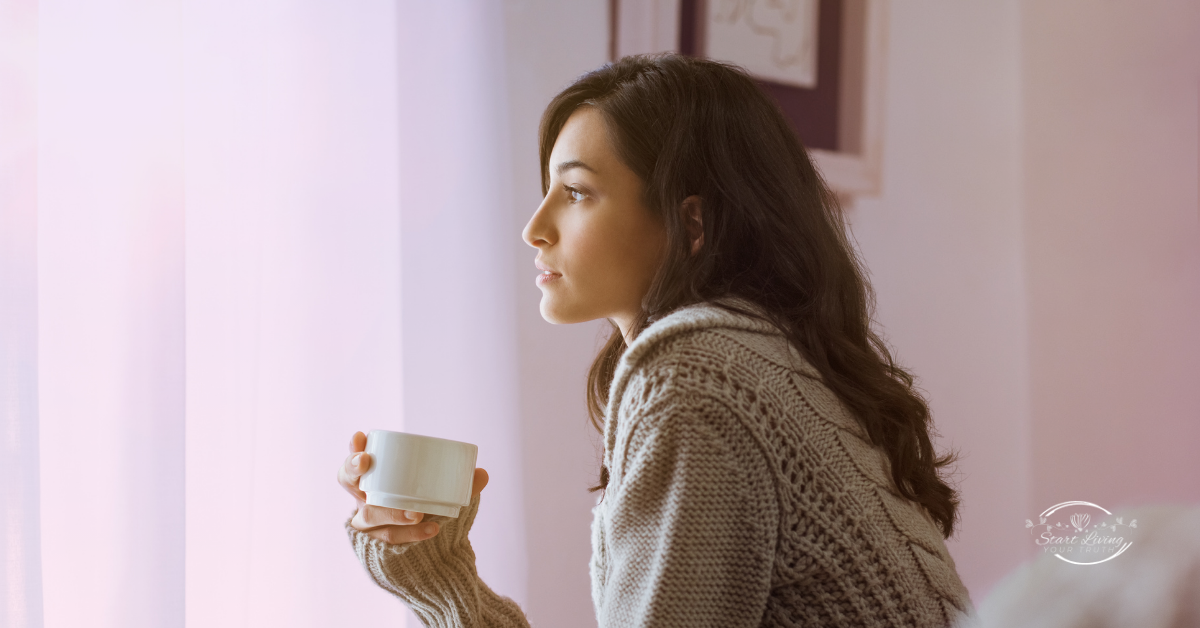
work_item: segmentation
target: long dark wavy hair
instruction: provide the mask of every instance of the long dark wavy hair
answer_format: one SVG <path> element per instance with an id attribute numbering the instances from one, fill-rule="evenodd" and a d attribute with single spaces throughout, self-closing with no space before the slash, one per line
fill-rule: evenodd
<path id="1" fill-rule="evenodd" d="M 644 181 L 644 201 L 665 222 L 669 242 L 665 259 L 643 301 L 634 334 L 678 307 L 724 297 L 738 297 L 758 305 L 821 375 L 823 381 L 862 424 L 873 443 L 887 452 L 896 489 L 928 510 L 947 538 L 955 529 L 958 493 L 943 479 L 941 470 L 954 461 L 953 454 L 937 455 L 930 438 L 931 420 L 927 403 L 913 385 L 913 376 L 895 361 L 883 339 L 871 328 L 874 297 L 862 266 L 846 236 L 840 204 L 821 177 L 778 107 L 743 70 L 726 64 L 677 55 L 629 56 L 582 76 L 553 99 L 542 117 L 539 136 L 543 194 L 549 190 L 549 156 L 564 124 L 573 112 L 584 105 L 601 111 L 620 159 Z M 600 429 L 616 367 L 627 345 L 616 326 L 589 371 L 587 396 L 590 419 Z M 681 204 L 692 195 L 700 197 L 704 246 L 694 255 Z M 601 469 L 601 488 L 607 484 L 607 469 Z"/>

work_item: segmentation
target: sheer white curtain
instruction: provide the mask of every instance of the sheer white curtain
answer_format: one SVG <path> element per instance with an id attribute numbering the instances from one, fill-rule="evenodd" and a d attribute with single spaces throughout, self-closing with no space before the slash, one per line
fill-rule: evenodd
<path id="1" fill-rule="evenodd" d="M 0 496 L 0 624 L 16 627 L 89 627 L 401 625 L 403 607 L 371 584 L 349 551 L 341 524 L 351 505 L 332 477 L 353 429 L 407 429 L 481 443 L 481 461 L 495 477 L 476 539 L 482 572 L 501 592 L 524 599 L 525 563 L 514 387 L 513 305 L 507 291 L 511 247 L 492 243 L 509 223 L 502 13 L 499 3 L 209 1 L 70 3 L 0 0 L 0 299 L 0 471 L 5 490 Z"/>
<path id="2" fill-rule="evenodd" d="M 188 626 L 329 626 L 363 622 L 398 626 L 403 608 L 371 587 L 347 547 L 341 524 L 351 505 L 332 479 L 352 431 L 370 426 L 401 428 L 400 282 L 396 12 L 392 3 L 238 2 L 223 0 L 185 3 L 185 103 L 187 344 L 186 465 L 187 524 L 186 563 L 187 620 Z"/>

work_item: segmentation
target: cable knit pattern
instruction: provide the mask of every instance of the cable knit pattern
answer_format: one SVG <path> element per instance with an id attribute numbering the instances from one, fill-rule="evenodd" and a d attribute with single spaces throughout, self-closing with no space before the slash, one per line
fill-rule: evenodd
<path id="1" fill-rule="evenodd" d="M 948 626 L 973 609 L 936 525 L 922 507 L 898 495 L 891 480 L 887 459 L 799 353 L 770 324 L 705 303 L 675 312 L 650 326 L 626 351 L 615 376 L 606 415 L 604 462 L 610 472 L 609 488 L 593 512 L 592 593 L 600 627 L 653 627 Z M 524 626 L 524 617 L 510 599 L 499 597 L 478 580 L 467 535 L 478 502 L 459 521 L 449 520 L 434 540 L 390 547 L 348 527 L 357 553 L 376 582 L 408 603 L 428 626 Z"/>
<path id="2" fill-rule="evenodd" d="M 654 323 L 628 349 L 616 373 L 607 411 L 604 461 L 611 473 L 606 497 L 594 510 L 592 575 L 594 599 L 601 626 L 948 626 L 973 609 L 936 525 L 924 509 L 896 493 L 884 451 L 872 446 L 860 425 L 778 330 L 763 321 L 706 304 L 682 309 Z"/>

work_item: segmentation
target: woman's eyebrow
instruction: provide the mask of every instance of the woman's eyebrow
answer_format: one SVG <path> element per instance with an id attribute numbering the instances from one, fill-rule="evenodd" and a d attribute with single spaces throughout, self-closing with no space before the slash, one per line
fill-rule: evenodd
<path id="1" fill-rule="evenodd" d="M 593 173 L 598 173 L 594 168 L 579 160 L 571 160 L 557 164 L 555 168 L 557 175 L 561 177 L 566 171 L 577 168 L 585 169 Z"/>

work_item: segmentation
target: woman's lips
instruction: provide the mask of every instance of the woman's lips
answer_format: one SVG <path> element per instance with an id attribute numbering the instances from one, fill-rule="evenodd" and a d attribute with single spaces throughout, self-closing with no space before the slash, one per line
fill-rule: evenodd
<path id="1" fill-rule="evenodd" d="M 536 284 L 540 287 L 548 284 L 556 280 L 562 276 L 561 274 L 550 271 L 545 271 L 536 276 Z"/>
<path id="2" fill-rule="evenodd" d="M 539 259 L 535 259 L 535 265 L 538 270 L 543 271 L 536 277 L 536 284 L 540 287 L 552 282 L 561 277 L 562 275 L 544 264 Z"/>

